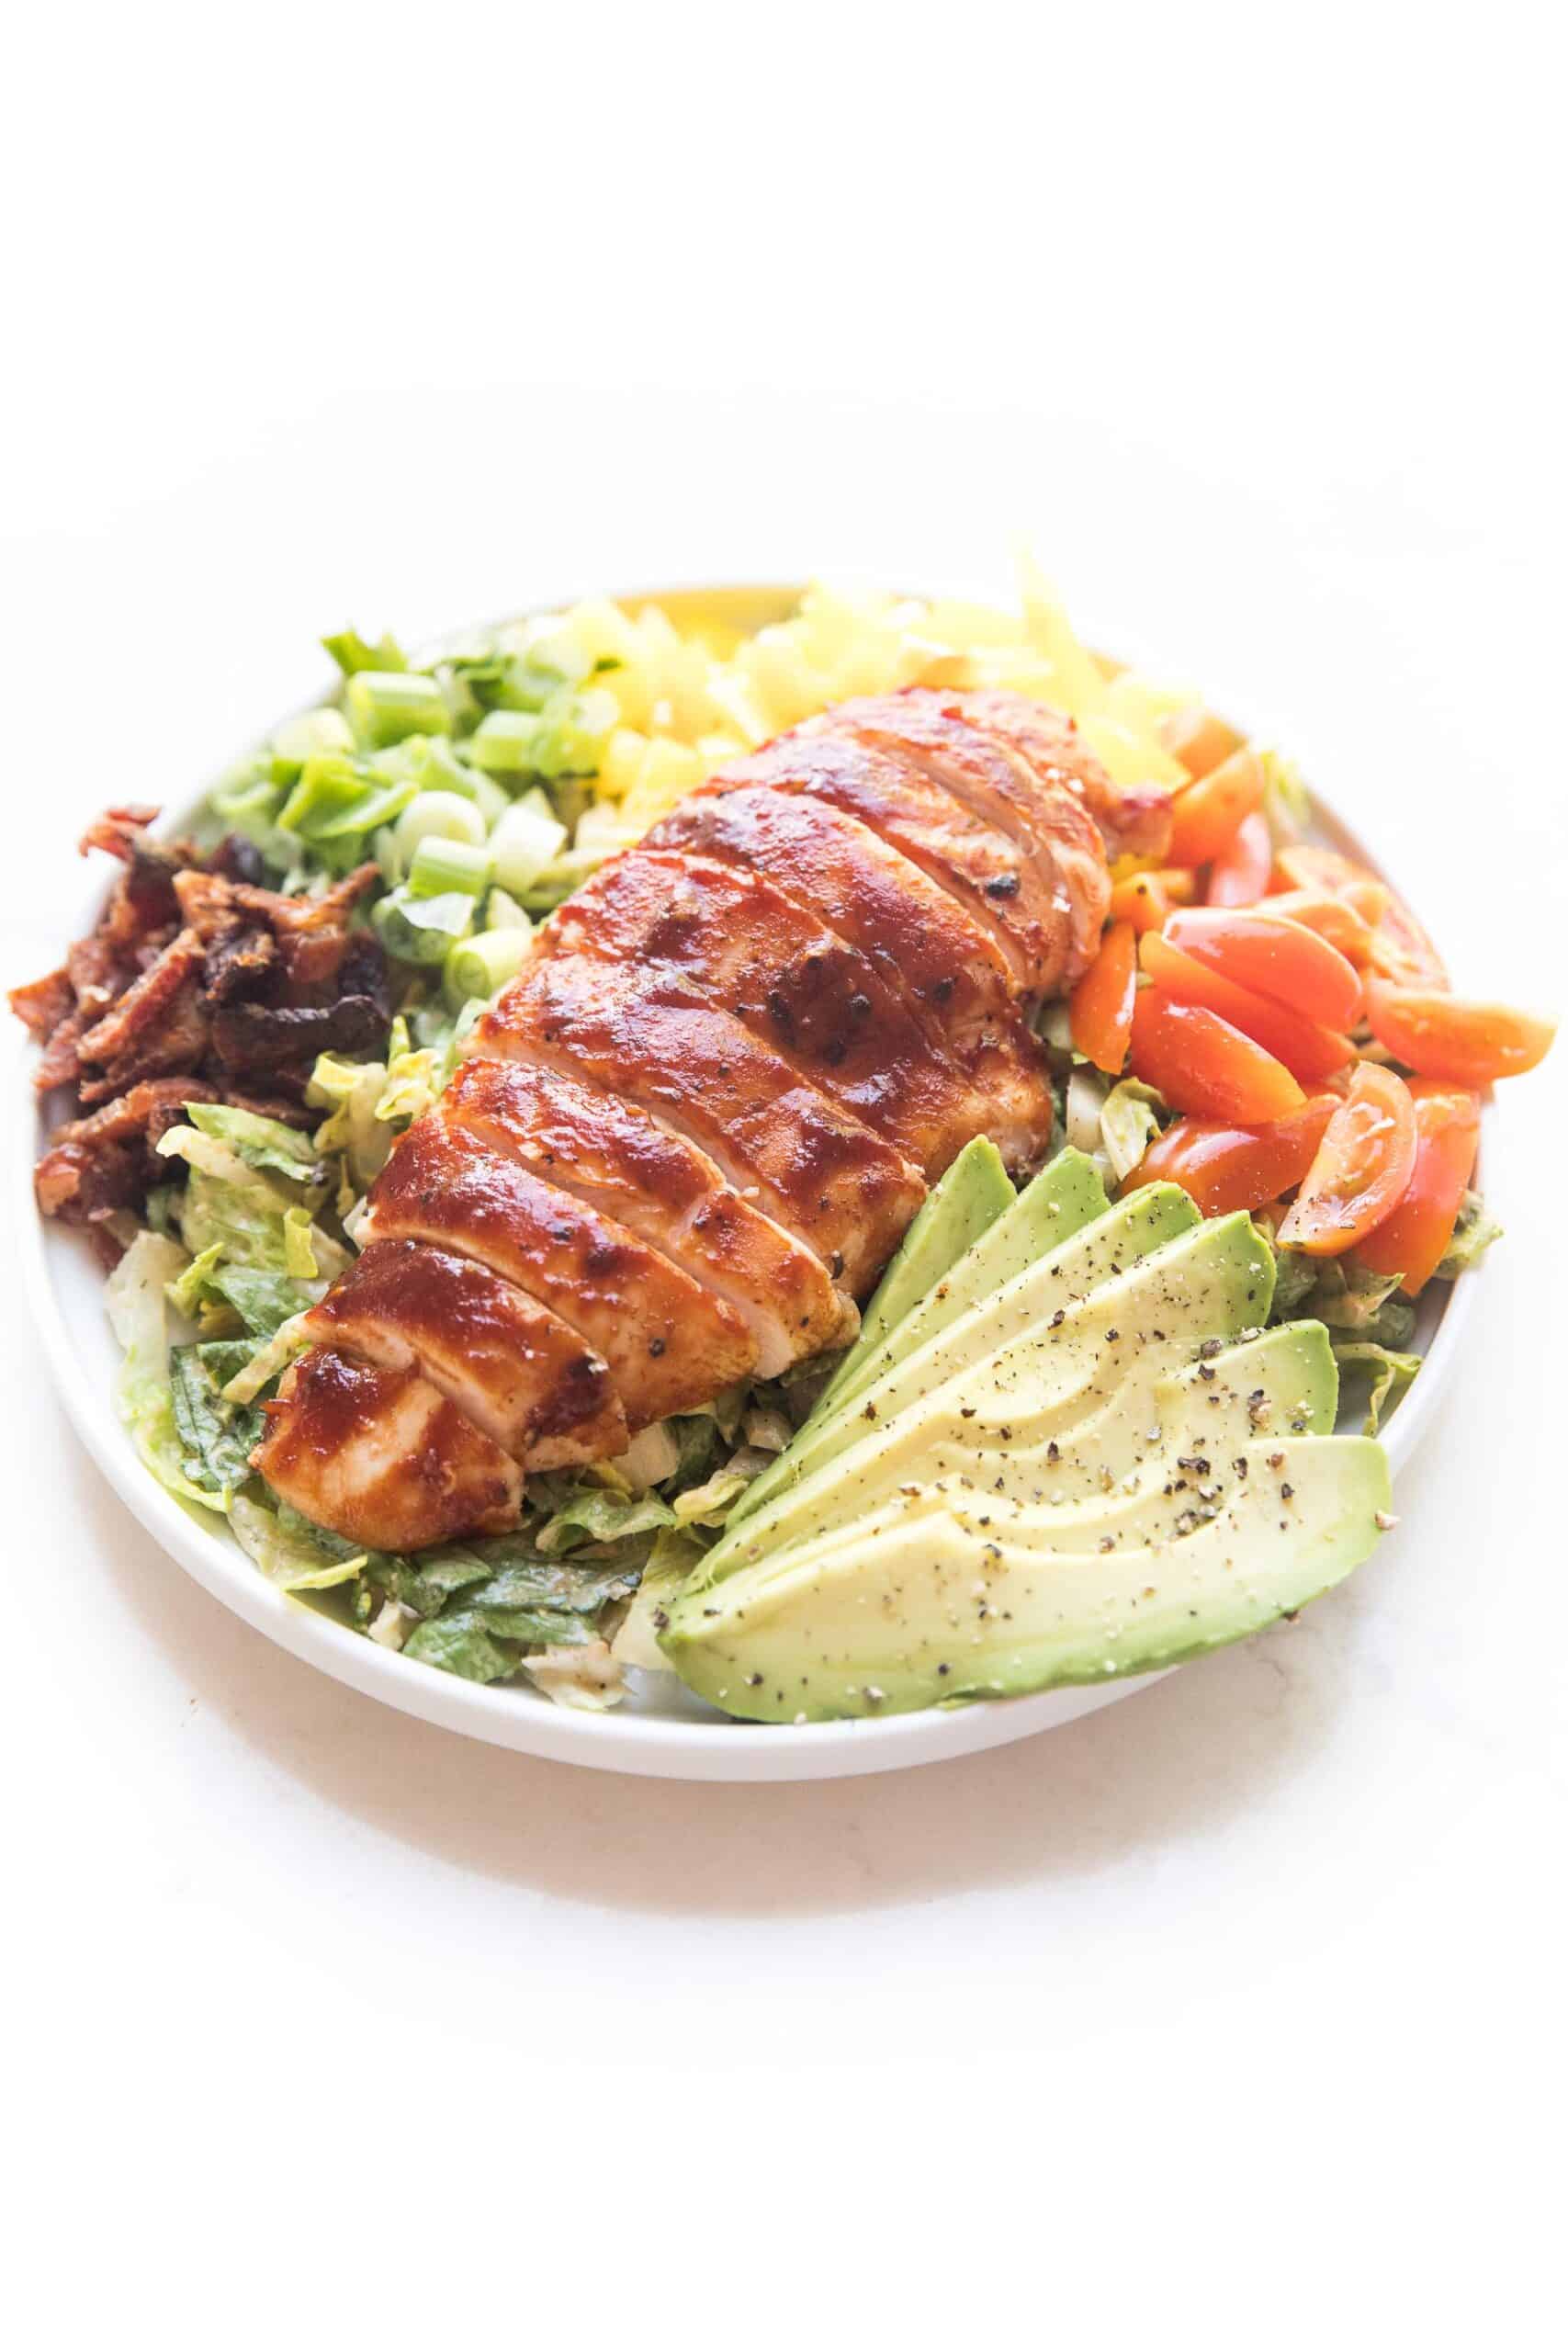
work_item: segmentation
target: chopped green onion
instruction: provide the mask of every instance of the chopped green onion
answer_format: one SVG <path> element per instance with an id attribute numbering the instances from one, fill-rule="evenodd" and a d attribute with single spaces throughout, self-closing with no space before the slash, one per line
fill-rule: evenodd
<path id="1" fill-rule="evenodd" d="M 372 908 L 371 923 L 389 956 L 405 962 L 427 965 L 443 964 L 450 947 L 471 929 L 476 909 L 475 898 L 465 891 L 450 891 L 440 896 L 422 897 L 412 894 L 406 884 L 390 892 Z"/>
<path id="2" fill-rule="evenodd" d="M 451 717 L 437 682 L 417 673 L 360 670 L 350 677 L 344 692 L 345 709 L 358 742 L 371 749 L 395 744 L 410 735 L 437 736 L 450 731 Z"/>
<path id="3" fill-rule="evenodd" d="M 557 857 L 568 840 L 566 829 L 553 815 L 543 814 L 536 804 L 536 796 L 512 805 L 497 821 L 488 842 L 499 884 L 508 890 L 519 894 L 529 889 L 545 868 Z"/>
<path id="4" fill-rule="evenodd" d="M 488 999 L 517 975 L 529 952 L 531 942 L 529 933 L 517 929 L 486 931 L 457 944 L 447 955 L 443 983 L 448 1001 L 457 1010 L 472 998 Z"/>
<path id="5" fill-rule="evenodd" d="M 537 716 L 528 711 L 493 710 L 483 718 L 465 745 L 468 759 L 489 775 L 532 774 L 534 767 L 534 746 L 543 725 Z"/>
<path id="6" fill-rule="evenodd" d="M 395 639 L 389 634 L 383 637 L 378 645 L 372 647 L 355 630 L 345 630 L 323 639 L 320 641 L 346 677 L 366 671 L 389 673 L 407 671 L 407 661 Z"/>
<path id="7" fill-rule="evenodd" d="M 287 720 L 273 734 L 270 746 L 272 780 L 283 784 L 292 784 L 308 760 L 320 753 L 346 753 L 353 750 L 353 734 L 341 710 L 328 705 Z"/>
<path id="8" fill-rule="evenodd" d="M 424 840 L 434 838 L 458 842 L 479 848 L 485 846 L 486 828 L 482 813 L 474 803 L 453 792 L 422 792 L 409 801 L 398 821 L 395 836 L 396 850 L 406 870 Z"/>
<path id="9" fill-rule="evenodd" d="M 461 890 L 477 899 L 490 888 L 493 865 L 488 850 L 467 842 L 430 834 L 419 842 L 410 865 L 408 888 L 415 897 L 427 898 Z"/>
<path id="10" fill-rule="evenodd" d="M 486 906 L 486 928 L 492 930 L 519 930 L 528 933 L 532 928 L 532 919 L 525 909 L 502 887 L 491 888 Z"/>

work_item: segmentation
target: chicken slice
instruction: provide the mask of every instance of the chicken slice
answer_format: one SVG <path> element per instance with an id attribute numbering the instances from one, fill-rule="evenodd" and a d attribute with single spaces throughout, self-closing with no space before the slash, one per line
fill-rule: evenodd
<path id="1" fill-rule="evenodd" d="M 1068 987 L 1084 970 L 1097 950 L 1110 899 L 1109 873 L 1100 836 L 1080 799 L 1069 790 L 1060 773 L 1036 767 L 1012 743 L 962 713 L 956 697 L 931 689 L 913 688 L 897 695 L 849 700 L 801 730 L 846 733 L 908 762 L 953 797 L 960 806 L 1011 841 L 1025 869 L 1042 888 L 1048 886 L 1056 923 L 1058 986 Z"/>
<path id="2" fill-rule="evenodd" d="M 1022 753 L 1036 772 L 1060 783 L 1081 802 L 1098 828 L 1111 859 L 1129 855 L 1158 862 L 1169 847 L 1172 805 L 1170 794 L 1160 785 L 1119 786 L 1113 782 L 1070 718 L 1018 693 L 989 689 L 964 692 L 943 698 L 948 709 L 1007 741 Z"/>
<path id="3" fill-rule="evenodd" d="M 991 1107 L 970 1078 L 926 1037 L 899 994 L 865 958 L 767 882 L 748 872 L 685 852 L 636 848 L 611 861 L 550 919 L 536 946 L 538 956 L 578 955 L 647 970 L 668 970 L 727 1010 L 808 1080 L 901 1150 L 933 1182 L 975 1136 L 987 1130 Z"/>
<path id="4" fill-rule="evenodd" d="M 858 1318 L 833 1288 L 818 1257 L 728 1183 L 707 1154 L 637 1106 L 558 1071 L 524 1060 L 470 1059 L 460 1068 L 441 1101 L 438 1114 L 448 1130 L 463 1130 L 504 1151 L 629 1229 L 729 1305 L 746 1324 L 756 1350 L 758 1376 L 773 1378 L 795 1361 L 852 1339 Z"/>
<path id="5" fill-rule="evenodd" d="M 970 1074 L 989 1104 L 986 1127 L 1011 1166 L 1030 1168 L 1048 1146 L 1052 1118 L 1041 1047 L 1015 1008 L 1010 969 L 989 932 L 969 915 L 951 893 L 859 820 L 826 801 L 761 787 L 727 788 L 724 775 L 690 796 L 645 837 L 641 847 L 690 849 L 761 875 L 873 962 L 886 981 L 901 991 L 926 1035 Z"/>
<path id="6" fill-rule="evenodd" d="M 905 1157 L 800 1078 L 784 1058 L 673 975 L 631 973 L 581 956 L 535 957 L 471 1034 L 473 1051 L 503 1058 L 513 1054 L 581 1075 L 639 1104 L 706 1150 L 729 1180 L 817 1253 L 836 1283 L 856 1296 L 873 1283 L 922 1201 L 925 1184 Z"/>
<path id="7" fill-rule="evenodd" d="M 424 1240 L 479 1261 L 544 1306 L 575 1331 L 607 1365 L 631 1430 L 705 1403 L 718 1391 L 750 1374 L 757 1355 L 744 1322 L 733 1309 L 623 1227 L 532 1170 L 521 1158 L 448 1118 L 440 1103 L 402 1137 L 371 1191 L 360 1241 Z"/>
<path id="8" fill-rule="evenodd" d="M 856 817 L 945 888 L 989 934 L 1009 967 L 1015 998 L 1030 1008 L 1057 988 L 1068 942 L 1067 911 L 1056 904 L 1054 880 L 1037 876 L 1009 837 L 974 815 L 906 758 L 884 752 L 852 736 L 798 729 L 728 765 L 715 781 L 727 788 L 759 786 L 824 800 Z"/>
<path id="9" fill-rule="evenodd" d="M 298 1360 L 286 1375 L 276 1400 L 265 1407 L 270 1426 L 250 1459 L 276 1493 L 311 1521 L 368 1548 L 402 1553 L 467 1533 L 500 1533 L 517 1524 L 524 1483 L 518 1464 L 440 1392 L 411 1369 L 389 1370 L 320 1346 Z"/>
<path id="10" fill-rule="evenodd" d="M 567 1324 L 483 1265 L 423 1242 L 388 1239 L 368 1246 L 309 1315 L 305 1329 L 321 1344 L 349 1351 L 387 1371 L 416 1370 L 495 1442 L 531 1469 L 553 1468 L 623 1452 L 627 1440 L 626 1419 L 605 1364 Z"/>

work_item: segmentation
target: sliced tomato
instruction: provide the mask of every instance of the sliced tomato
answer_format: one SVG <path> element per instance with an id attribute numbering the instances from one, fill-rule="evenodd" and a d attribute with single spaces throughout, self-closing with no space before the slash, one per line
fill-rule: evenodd
<path id="1" fill-rule="evenodd" d="M 1166 746 L 1195 779 L 1203 778 L 1243 746 L 1245 740 L 1236 730 L 1213 712 L 1198 706 L 1166 719 L 1160 729 Z"/>
<path id="2" fill-rule="evenodd" d="M 1371 967 L 1401 985 L 1447 988 L 1448 980 L 1443 962 L 1426 930 L 1401 899 L 1364 866 L 1336 851 L 1314 844 L 1300 843 L 1282 847 L 1276 859 L 1276 876 L 1292 888 L 1344 898 L 1360 913 L 1371 934 L 1366 960 Z"/>
<path id="3" fill-rule="evenodd" d="M 1261 806 L 1266 787 L 1266 772 L 1258 755 L 1243 746 L 1197 782 L 1179 791 L 1173 804 L 1169 853 L 1174 864 L 1199 866 L 1212 862 L 1228 847 L 1243 820 Z"/>
<path id="4" fill-rule="evenodd" d="M 1118 1076 L 1124 1066 L 1130 1039 L 1137 969 L 1137 933 L 1132 921 L 1114 922 L 1105 933 L 1097 956 L 1073 990 L 1070 1001 L 1070 1032 L 1074 1045 L 1098 1069 Z"/>
<path id="5" fill-rule="evenodd" d="M 1165 935 L 1149 933 L 1140 943 L 1140 959 L 1150 979 L 1177 1001 L 1204 1006 L 1233 1024 L 1284 1064 L 1303 1086 L 1320 1086 L 1355 1060 L 1355 1049 L 1348 1037 L 1330 1030 L 1244 988 L 1183 953 Z"/>
<path id="6" fill-rule="evenodd" d="M 1360 1241 L 1393 1209 L 1408 1184 L 1415 1162 L 1416 1136 L 1414 1102 L 1398 1075 L 1375 1063 L 1359 1064 L 1348 1094 L 1336 1109 L 1295 1200 L 1280 1230 L 1280 1242 L 1313 1255 L 1340 1255 Z"/>
<path id="7" fill-rule="evenodd" d="M 1139 991 L 1134 1009 L 1131 1057 L 1134 1071 L 1157 1089 L 1176 1109 L 1203 1117 L 1226 1119 L 1246 1125 L 1265 1124 L 1302 1107 L 1303 1091 L 1285 1067 L 1237 1028 L 1206 1008 L 1179 1003 L 1156 988 Z"/>
<path id="8" fill-rule="evenodd" d="M 1243 819 L 1229 844 L 1211 865 L 1205 898 L 1208 905 L 1230 908 L 1252 906 L 1263 899 L 1268 888 L 1272 862 L 1272 845 L 1267 820 L 1258 808 Z"/>
<path id="9" fill-rule="evenodd" d="M 1196 876 L 1189 868 L 1141 869 L 1114 882 L 1109 905 L 1111 920 L 1131 922 L 1138 933 L 1159 929 L 1175 906 L 1190 903 L 1196 894 Z"/>
<path id="10" fill-rule="evenodd" d="M 1303 1182 L 1338 1101 L 1334 1095 L 1311 1097 L 1300 1109 L 1265 1126 L 1245 1127 L 1190 1117 L 1179 1119 L 1158 1136 L 1122 1188 L 1122 1193 L 1159 1180 L 1174 1182 L 1186 1190 L 1207 1216 L 1258 1209 Z"/>
<path id="11" fill-rule="evenodd" d="M 1472 1090 L 1532 1069 L 1543 1058 L 1556 1035 L 1554 1023 L 1500 1005 L 1458 999 L 1441 989 L 1404 988 L 1375 978 L 1367 984 L 1367 1012 L 1372 1034 L 1389 1052 L 1419 1074 Z"/>
<path id="12" fill-rule="evenodd" d="M 1165 936 L 1185 954 L 1238 984 L 1334 1029 L 1348 1029 L 1360 1017 L 1363 985 L 1353 966 L 1321 935 L 1263 907 L 1250 909 L 1196 909 L 1177 910 L 1165 925 Z"/>
<path id="13" fill-rule="evenodd" d="M 1304 889 L 1292 890 L 1268 898 L 1267 911 L 1300 923 L 1322 936 L 1359 970 L 1370 962 L 1372 946 L 1371 923 L 1348 894 L 1341 897 Z M 1370 887 L 1385 903 L 1389 894 L 1375 883 Z"/>
<path id="14" fill-rule="evenodd" d="M 1418 1080 L 1411 1086 L 1416 1133 L 1415 1162 L 1408 1183 L 1393 1209 L 1358 1244 L 1358 1261 L 1378 1273 L 1402 1275 L 1401 1291 L 1415 1297 L 1430 1279 L 1448 1247 L 1472 1173 L 1478 1148 L 1481 1102 L 1477 1094 Z"/>

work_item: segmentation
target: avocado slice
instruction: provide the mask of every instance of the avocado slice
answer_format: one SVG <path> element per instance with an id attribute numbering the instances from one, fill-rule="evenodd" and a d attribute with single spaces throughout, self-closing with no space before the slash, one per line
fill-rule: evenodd
<path id="1" fill-rule="evenodd" d="M 863 1314 L 859 1334 L 815 1408 L 823 1418 L 834 1400 L 861 1384 L 861 1374 L 878 1347 L 1005 1213 L 1012 1209 L 1019 1200 L 998 1149 L 988 1137 L 980 1136 L 964 1148 L 935 1185 L 910 1227 Z"/>
<path id="2" fill-rule="evenodd" d="M 1207 1340 L 1235 1338 L 1267 1317 L 1272 1283 L 1272 1259 L 1245 1214 L 1203 1223 L 1188 1195 L 1173 1185 L 1144 1188 L 960 1317 L 870 1386 L 802 1451 L 801 1475 L 755 1514 L 728 1527 L 698 1572 L 705 1584 L 757 1561 L 766 1549 L 859 1513 L 901 1483 L 924 1483 L 998 1446 L 1010 1456 L 1058 1444 L 1075 1419 L 1101 1405 L 1142 1349 L 1185 1340 L 1190 1355 Z"/>
<path id="3" fill-rule="evenodd" d="M 1124 1548 L 1040 1549 L 942 1509 L 910 1524 L 856 1520 L 820 1551 L 780 1554 L 716 1586 L 688 1586 L 672 1604 L 660 1644 L 689 1686 L 732 1714 L 764 1722 L 896 1713 L 942 1702 L 1014 1694 L 1156 1670 L 1249 1634 L 1335 1585 L 1371 1552 L 1390 1500 L 1386 1460 L 1375 1440 L 1311 1435 L 1251 1442 L 1216 1513 L 1185 1533 Z"/>
<path id="4" fill-rule="evenodd" d="M 767 1475 L 769 1493 L 758 1498 L 753 1487 L 730 1518 L 729 1530 L 738 1529 L 865 1434 L 960 1369 L 969 1371 L 1031 1324 L 1047 1298 L 1047 1310 L 1089 1292 L 1106 1273 L 1120 1271 L 1201 1220 L 1189 1195 L 1173 1184 L 1155 1184 L 1085 1220 L 1079 1214 L 1094 1197 L 1071 1169 L 1061 1186 L 1042 1200 L 1023 1230 L 1032 1245 L 1019 1268 L 1019 1240 L 1005 1241 L 1014 1212 L 1000 1218 L 918 1308 L 904 1317 L 855 1386 L 818 1425 L 807 1424 Z M 1076 1153 L 1097 1192 L 1104 1199 L 1091 1163 Z M 1068 1225 L 1052 1235 L 1052 1202 Z M 1254 1254 L 1271 1264 L 1262 1248 Z"/>
<path id="5" fill-rule="evenodd" d="M 906 1235 L 863 1314 L 858 1336 L 796 1436 L 819 1429 L 831 1417 L 837 1400 L 861 1385 L 891 1333 L 927 1297 L 990 1227 L 1020 1203 L 998 1151 L 987 1137 L 980 1136 L 964 1148 L 934 1186 Z M 786 1452 L 757 1477 L 738 1500 L 732 1520 L 748 1517 L 796 1476 Z"/>

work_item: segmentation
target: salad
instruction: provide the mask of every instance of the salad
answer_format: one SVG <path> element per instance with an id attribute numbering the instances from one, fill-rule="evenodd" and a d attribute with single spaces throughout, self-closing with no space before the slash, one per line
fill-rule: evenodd
<path id="1" fill-rule="evenodd" d="M 42 1048 L 36 1081 L 60 1117 L 38 1169 L 40 1207 L 84 1230 L 106 1261 L 123 1417 L 150 1471 L 193 1510 L 222 1515 L 261 1574 L 414 1660 L 483 1682 L 523 1676 L 560 1703 L 603 1708 L 625 1694 L 626 1670 L 663 1671 L 669 1605 L 773 1492 L 860 1359 L 831 1350 L 642 1430 L 615 1459 L 531 1475 L 515 1530 L 399 1555 L 363 1548 L 303 1518 L 251 1467 L 268 1402 L 307 1340 L 302 1321 L 352 1260 L 367 1193 L 402 1133 L 443 1095 L 479 1018 L 525 966 L 537 923 L 725 764 L 845 698 L 924 685 L 1021 693 L 1068 715 L 1118 786 L 1157 786 L 1175 797 L 1169 846 L 1159 860 L 1119 857 L 1101 944 L 1077 984 L 1039 1015 L 1055 1112 L 1054 1147 L 1087 1162 L 1100 1208 L 1177 1186 L 1206 1220 L 1247 1219 L 1271 1264 L 1268 1326 L 1320 1325 L 1374 1435 L 1420 1370 L 1411 1345 L 1421 1293 L 1473 1269 L 1498 1234 L 1472 1180 L 1486 1091 L 1546 1053 L 1550 1024 L 1453 995 L 1440 956 L 1412 912 L 1378 876 L 1311 839 L 1311 795 L 1287 758 L 1248 741 L 1197 699 L 1089 652 L 1030 566 L 1020 611 L 811 589 L 773 617 L 726 598 L 674 598 L 631 612 L 601 598 L 452 642 L 425 660 L 348 630 L 325 640 L 341 679 L 321 706 L 288 720 L 212 788 L 188 839 L 160 840 L 149 808 L 111 809 L 85 839 L 120 866 L 104 921 L 55 973 L 11 996 Z M 866 1309 L 866 1331 L 892 1329 L 884 1289 Z"/>

